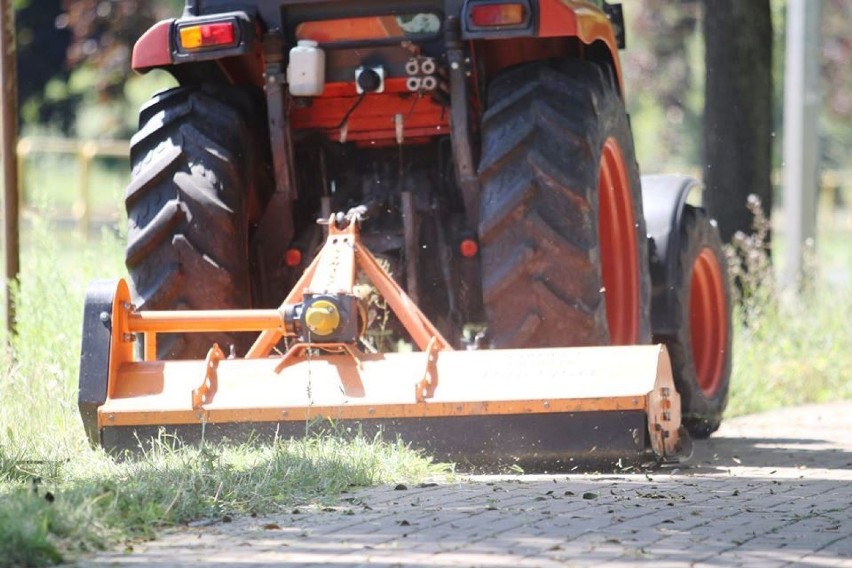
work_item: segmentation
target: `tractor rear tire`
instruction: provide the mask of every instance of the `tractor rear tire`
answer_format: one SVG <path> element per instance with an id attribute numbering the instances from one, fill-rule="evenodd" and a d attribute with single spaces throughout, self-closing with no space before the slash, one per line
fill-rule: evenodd
<path id="1" fill-rule="evenodd" d="M 638 166 L 635 160 L 630 128 L 615 76 L 609 68 L 585 61 L 534 62 L 509 69 L 494 79 L 488 90 L 488 106 L 482 121 L 482 155 L 479 171 L 482 193 L 479 230 L 482 255 L 483 293 L 490 343 L 497 348 L 516 348 L 649 343 L 650 280 L 645 225 L 643 217 Z"/>
<path id="2" fill-rule="evenodd" d="M 176 88 L 155 96 L 140 112 L 140 130 L 131 140 L 131 180 L 126 192 L 125 202 L 129 224 L 126 258 L 134 304 L 141 310 L 222 309 L 248 308 L 252 304 L 248 248 L 247 202 L 257 164 L 254 151 L 257 140 L 251 128 L 254 112 L 251 94 L 233 87 L 205 86 Z M 227 351 L 230 345 L 242 350 L 248 340 L 245 336 L 223 333 L 208 334 L 160 335 L 158 339 L 158 357 L 174 359 L 203 357 L 215 341 Z"/>
<path id="3" fill-rule="evenodd" d="M 702 209 L 686 206 L 682 218 L 678 262 L 678 280 L 681 284 L 675 296 L 672 312 L 675 319 L 675 336 L 655 336 L 655 342 L 665 343 L 669 351 L 676 388 L 681 395 L 683 424 L 694 438 L 705 439 L 719 428 L 727 402 L 732 364 L 732 346 L 731 295 L 729 282 L 726 276 L 726 259 L 717 227 Z"/>

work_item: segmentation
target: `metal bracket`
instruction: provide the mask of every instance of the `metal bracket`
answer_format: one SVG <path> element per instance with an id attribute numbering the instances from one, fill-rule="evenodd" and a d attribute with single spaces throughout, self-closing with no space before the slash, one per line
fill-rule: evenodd
<path id="1" fill-rule="evenodd" d="M 192 408 L 195 410 L 201 409 L 203 405 L 210 402 L 217 387 L 217 371 L 219 362 L 226 357 L 218 344 L 214 343 L 207 355 L 205 361 L 205 375 L 201 385 L 192 391 Z"/>
<path id="2" fill-rule="evenodd" d="M 328 352 L 333 352 L 338 351 L 347 353 L 355 362 L 358 370 L 362 372 L 364 368 L 361 358 L 363 354 L 358 348 L 351 344 L 338 342 L 332 343 L 317 343 L 297 343 L 290 348 L 280 360 L 274 369 L 275 373 L 280 373 L 288 366 L 297 361 L 302 359 L 302 355 L 307 351 L 311 349 L 321 349 Z"/>
<path id="3" fill-rule="evenodd" d="M 434 394 L 435 389 L 438 383 L 437 364 L 437 359 L 440 348 L 436 338 L 432 337 L 429 341 L 425 353 L 427 359 L 423 377 L 416 385 L 415 390 L 415 397 L 417 402 L 424 402 L 426 398 L 431 398 Z"/>
<path id="4" fill-rule="evenodd" d="M 673 386 L 663 386 L 657 385 L 653 391 L 648 395 L 649 416 L 649 431 L 651 444 L 655 454 L 663 460 L 670 461 L 682 459 L 680 452 L 687 449 L 689 443 L 687 438 L 682 445 L 679 436 L 682 432 L 676 427 L 680 424 L 680 396 Z M 667 354 L 663 364 L 670 365 Z"/>
<path id="5" fill-rule="evenodd" d="M 467 218 L 472 227 L 477 227 L 479 219 L 480 186 L 473 154 L 468 111 L 468 88 L 467 69 L 468 63 L 459 37 L 458 18 L 450 17 L 448 21 L 447 58 L 449 63 L 451 111 L 451 140 L 455 162 L 456 181 L 461 191 Z"/>
<path id="6" fill-rule="evenodd" d="M 297 198 L 296 180 L 293 168 L 293 149 L 290 129 L 288 104 L 289 96 L 287 92 L 283 48 L 283 36 L 271 33 L 264 36 L 263 45 L 266 63 L 264 72 L 269 131 L 275 177 L 276 191 L 285 194 L 289 200 Z"/>
<path id="7" fill-rule="evenodd" d="M 326 225 L 329 232 L 326 243 L 280 306 L 283 311 L 289 305 L 300 303 L 306 294 L 317 293 L 322 291 L 336 293 L 352 293 L 356 271 L 360 269 L 383 297 L 417 346 L 425 352 L 430 340 L 437 340 L 440 350 L 452 350 L 449 343 L 419 309 L 410 297 L 362 244 L 360 238 L 360 212 L 356 210 L 351 219 L 347 219 L 345 215 L 331 215 Z M 273 347 L 283 336 L 282 330 L 265 329 L 248 351 L 246 359 L 268 357 Z M 314 341 L 313 346 L 323 348 L 330 345 Z M 339 344 L 329 344 L 336 348 Z"/>

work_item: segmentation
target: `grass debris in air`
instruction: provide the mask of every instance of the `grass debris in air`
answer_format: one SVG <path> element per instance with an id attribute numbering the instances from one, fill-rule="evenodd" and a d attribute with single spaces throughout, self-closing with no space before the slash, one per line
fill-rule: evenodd
<path id="1" fill-rule="evenodd" d="M 18 334 L 4 343 L 0 384 L 0 566 L 45 566 L 73 559 L 81 553 L 113 546 L 126 539 L 151 538 L 158 529 L 201 518 L 219 519 L 253 513 L 262 514 L 291 509 L 294 504 L 321 503 L 352 487 L 403 481 L 415 482 L 448 472 L 446 467 L 432 462 L 400 443 L 360 437 L 347 440 L 323 433 L 300 441 L 283 440 L 259 445 L 179 447 L 163 436 L 143 456 L 119 462 L 88 446 L 76 406 L 76 395 L 82 313 L 86 285 L 91 278 L 117 276 L 123 274 L 121 238 L 107 233 L 94 243 L 70 234 L 56 235 L 48 225 L 37 222 L 27 237 L 21 286 L 17 294 Z"/>

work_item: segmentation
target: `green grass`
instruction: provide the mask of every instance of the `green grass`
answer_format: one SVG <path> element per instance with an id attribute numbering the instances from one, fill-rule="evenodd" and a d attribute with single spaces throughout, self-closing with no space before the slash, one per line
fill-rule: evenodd
<path id="1" fill-rule="evenodd" d="M 780 297 L 777 305 L 769 307 L 761 316 L 761 322 L 748 326 L 739 326 L 735 332 L 734 351 L 734 369 L 727 413 L 728 417 L 807 403 L 827 402 L 852 398 L 852 329 L 849 318 L 852 311 L 849 287 L 825 287 L 818 297 L 803 301 L 790 296 Z"/>
<path id="2" fill-rule="evenodd" d="M 83 198 L 78 161 L 74 155 L 46 155 L 34 154 L 27 158 L 26 165 L 21 175 L 24 189 L 23 201 L 27 205 L 31 204 L 37 209 L 43 209 L 45 204 L 49 204 L 55 215 L 68 216 L 73 215 L 78 204 Z M 90 213 L 97 217 L 106 217 L 116 220 L 123 205 L 124 190 L 129 174 L 129 162 L 127 158 L 100 157 L 92 160 L 89 175 L 87 197 Z"/>
<path id="3" fill-rule="evenodd" d="M 89 243 L 74 232 L 59 232 L 36 216 L 24 240 L 22 275 L 18 300 L 18 334 L 7 341 L 9 347 L 0 351 L 0 517 L 0 566 L 44 566 L 73 558 L 83 552 L 116 545 L 126 539 L 150 538 L 161 528 L 200 518 L 280 511 L 298 504 L 325 501 L 350 488 L 387 482 L 412 481 L 448 474 L 448 467 L 434 463 L 398 442 L 359 438 L 348 440 L 320 434 L 301 441 L 280 440 L 272 444 L 175 448 L 168 439 L 159 441 L 144 457 L 119 462 L 88 446 L 75 403 L 83 301 L 87 282 L 94 277 L 119 277 L 122 273 L 123 239 L 109 232 Z"/>
<path id="4" fill-rule="evenodd" d="M 118 462 L 99 452 L 87 451 L 68 454 L 63 461 L 33 461 L 25 459 L 29 454 L 0 455 L 0 566 L 39 566 L 74 557 L 78 553 L 100 549 L 127 539 L 152 538 L 159 529 L 200 518 L 224 519 L 228 516 L 271 513 L 311 502 L 323 503 L 351 488 L 385 482 L 419 480 L 447 473 L 447 469 L 431 463 L 403 445 L 358 437 L 351 441 L 331 436 L 314 436 L 301 441 L 287 440 L 261 445 L 190 447 L 176 449 L 163 440 L 142 458 Z"/>
<path id="5" fill-rule="evenodd" d="M 756 237 L 735 239 L 730 252 L 737 251 L 742 261 L 733 263 L 733 273 L 741 278 L 740 306 L 735 315 L 734 363 L 727 415 L 729 417 L 800 404 L 826 402 L 852 398 L 852 324 L 849 317 L 852 312 L 852 281 L 849 276 L 852 265 L 852 226 L 836 223 L 823 223 L 818 238 L 818 255 L 811 251 L 805 260 L 800 294 L 779 286 L 764 236 L 768 225 L 757 203 L 751 206 L 755 214 Z M 819 213 L 823 220 L 834 213 L 824 209 Z M 782 254 L 773 246 L 772 258 L 781 258 Z M 783 243 L 783 235 L 775 241 Z"/>

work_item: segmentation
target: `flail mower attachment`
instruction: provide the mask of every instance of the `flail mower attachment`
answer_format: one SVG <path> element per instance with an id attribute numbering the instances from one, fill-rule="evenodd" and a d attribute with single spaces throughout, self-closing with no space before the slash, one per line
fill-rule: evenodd
<path id="1" fill-rule="evenodd" d="M 680 425 L 680 398 L 674 386 L 666 347 L 648 346 L 455 351 L 360 242 L 359 219 L 337 224 L 332 217 L 326 243 L 278 310 L 136 311 L 125 282 L 94 282 L 86 299 L 78 404 L 91 441 L 112 450 L 133 449 L 163 429 L 187 441 L 272 435 L 286 438 L 305 435 L 307 423 L 326 417 L 341 431 L 381 432 L 391 440 L 398 436 L 438 458 L 497 467 L 518 463 L 548 464 L 548 468 L 652 459 L 674 461 L 688 450 L 689 438 Z M 359 270 L 371 281 L 404 326 L 420 353 L 364 353 L 358 346 L 364 330 L 364 310 L 353 290 Z M 205 360 L 156 360 L 158 333 L 260 331 L 260 335 L 244 358 L 229 357 L 214 343 Z M 137 361 L 135 340 L 142 336 L 145 354 Z M 283 354 L 272 351 L 284 337 L 289 347 Z"/>

